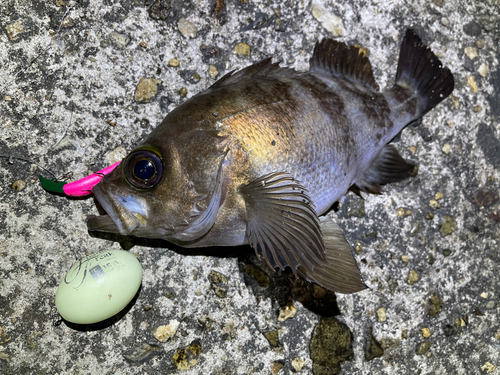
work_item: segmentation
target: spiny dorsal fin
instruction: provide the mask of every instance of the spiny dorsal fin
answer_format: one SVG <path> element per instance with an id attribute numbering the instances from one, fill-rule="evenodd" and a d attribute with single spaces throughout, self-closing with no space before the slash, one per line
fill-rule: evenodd
<path id="1" fill-rule="evenodd" d="M 393 182 L 398 182 L 410 176 L 414 169 L 414 165 L 407 163 L 400 155 L 395 147 L 391 145 L 386 145 L 382 150 L 371 166 L 365 172 L 362 176 L 355 181 L 355 184 L 363 191 L 376 194 L 380 194 L 382 190 L 381 185 Z"/>
<path id="2" fill-rule="evenodd" d="M 306 193 L 306 189 L 297 181 L 287 173 L 272 173 L 259 178 L 240 188 L 240 192 L 245 200 L 247 215 L 247 234 L 249 243 L 254 249 L 258 257 L 262 256 L 273 270 L 277 267 L 283 270 L 288 265 L 297 277 L 297 267 L 301 266 L 306 270 L 312 270 L 324 263 L 325 259 L 323 241 L 318 219 L 311 200 Z"/>
<path id="3" fill-rule="evenodd" d="M 309 270 L 299 267 L 298 272 L 302 277 L 311 282 L 315 282 L 323 287 L 335 292 L 346 293 L 354 293 L 367 288 L 363 281 L 355 259 L 348 243 L 345 239 L 340 228 L 329 218 L 325 216 L 320 218 L 320 224 L 325 245 L 326 262 L 320 267 Z"/>
<path id="4" fill-rule="evenodd" d="M 272 63 L 272 56 L 259 62 L 249 66 L 237 72 L 233 71 L 230 72 L 225 75 L 209 88 L 216 88 L 226 86 L 233 84 L 242 82 L 242 81 L 255 79 L 257 77 L 261 77 L 265 76 L 267 77 L 289 73 L 295 73 L 295 70 L 286 68 L 280 68 L 279 63 Z"/>
<path id="5" fill-rule="evenodd" d="M 377 90 L 379 89 L 378 85 L 374 79 L 372 69 L 369 60 L 359 48 L 354 46 L 348 46 L 344 43 L 328 39 L 326 39 L 316 44 L 312 58 L 310 60 L 310 72 L 320 74 L 330 74 L 338 78 L 344 78 L 354 80 L 369 86 Z"/>

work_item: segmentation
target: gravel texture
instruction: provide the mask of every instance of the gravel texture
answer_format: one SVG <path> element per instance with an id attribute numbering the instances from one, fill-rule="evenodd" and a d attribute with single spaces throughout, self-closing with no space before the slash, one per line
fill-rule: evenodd
<path id="1" fill-rule="evenodd" d="M 0 8 L 0 374 L 294 374 L 455 374 L 498 374 L 500 370 L 500 249 L 500 200 L 500 1 L 467 2 L 458 0 L 307 1 L 201 0 L 80 0 L 5 0 Z M 387 186 L 382 196 L 368 195 L 363 202 L 352 193 L 329 214 L 339 223 L 353 247 L 368 289 L 353 295 L 336 295 L 301 281 L 294 281 L 290 272 L 272 274 L 247 248 L 185 250 L 164 242 L 88 235 L 85 217 L 97 212 L 93 199 L 69 199 L 42 191 L 37 176 L 79 179 L 118 160 L 159 123 L 167 113 L 229 72 L 270 56 L 283 65 L 305 71 L 316 40 L 331 36 L 366 49 L 381 88 L 390 86 L 396 72 L 400 41 L 407 27 L 413 27 L 455 75 L 456 88 L 452 96 L 424 117 L 422 123 L 409 126 L 394 143 L 404 157 L 418 165 L 418 175 L 404 182 Z M 119 319 L 84 328 L 60 321 L 53 301 L 62 276 L 76 260 L 100 250 L 121 248 L 135 253 L 144 269 L 142 289 Z M 161 342 L 155 338 L 155 331 L 176 321 L 174 336 Z M 330 346 L 332 358 L 317 360 Z"/>

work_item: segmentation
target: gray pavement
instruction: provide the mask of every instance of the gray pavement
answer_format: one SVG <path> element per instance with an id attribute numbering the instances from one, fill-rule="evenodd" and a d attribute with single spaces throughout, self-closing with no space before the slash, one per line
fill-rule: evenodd
<path id="1" fill-rule="evenodd" d="M 219 1 L 5 0 L 0 6 L 0 373 L 7 374 L 415 374 L 500 374 L 500 249 L 500 204 L 498 199 L 500 180 L 500 2 L 496 0 L 469 2 L 455 0 L 387 1 Z M 247 248 L 186 250 L 164 242 L 89 235 L 85 222 L 87 215 L 98 213 L 93 199 L 69 199 L 42 191 L 37 176 L 79 179 L 122 158 L 172 110 L 228 72 L 270 56 L 283 65 L 305 71 L 316 41 L 329 36 L 366 49 L 381 88 L 390 86 L 395 76 L 400 42 L 407 27 L 413 27 L 453 73 L 457 84 L 452 96 L 424 117 L 422 124 L 409 126 L 394 143 L 403 156 L 419 166 L 416 177 L 386 187 L 383 195 L 365 195 L 363 200 L 351 193 L 329 214 L 342 228 L 352 246 L 369 289 L 353 295 L 336 295 L 298 280 L 289 272 L 271 273 Z M 54 304 L 56 288 L 69 267 L 82 256 L 106 249 L 123 249 L 136 254 L 144 269 L 142 289 L 120 319 L 87 328 L 60 322 Z M 179 324 L 173 337 L 158 341 L 159 327 Z M 146 90 L 136 93 L 141 78 L 147 78 Z"/>

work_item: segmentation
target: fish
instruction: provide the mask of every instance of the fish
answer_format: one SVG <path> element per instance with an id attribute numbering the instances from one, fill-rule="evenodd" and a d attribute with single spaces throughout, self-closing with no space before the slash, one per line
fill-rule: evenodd
<path id="1" fill-rule="evenodd" d="M 352 188 L 369 193 L 381 193 L 383 185 L 409 178 L 415 166 L 405 161 L 390 142 L 408 124 L 420 118 L 450 95 L 454 87 L 453 75 L 421 40 L 414 30 L 408 29 L 402 41 L 395 84 L 382 92 L 375 80 L 370 62 L 360 48 L 326 38 L 315 45 L 308 72 L 281 67 L 269 58 L 238 71 L 229 72 L 206 90 L 194 96 L 175 109 L 132 151 L 92 189 L 95 198 L 107 214 L 88 216 L 88 230 L 114 233 L 122 235 L 166 240 L 184 247 L 236 246 L 250 245 L 272 270 L 290 268 L 294 275 L 338 293 L 355 293 L 367 288 L 350 247 L 338 225 L 325 213 Z"/>

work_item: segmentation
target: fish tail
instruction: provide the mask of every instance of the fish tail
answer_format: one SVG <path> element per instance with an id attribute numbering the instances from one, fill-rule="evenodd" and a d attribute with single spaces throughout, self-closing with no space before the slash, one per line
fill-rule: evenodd
<path id="1" fill-rule="evenodd" d="M 396 79 L 396 86 L 406 88 L 408 87 L 415 91 L 420 98 L 421 106 L 419 116 L 423 115 L 429 111 L 450 95 L 454 88 L 454 81 L 453 76 L 449 69 L 442 66 L 441 62 L 431 50 L 423 44 L 419 36 L 413 30 L 408 29 L 402 43 Z"/>

